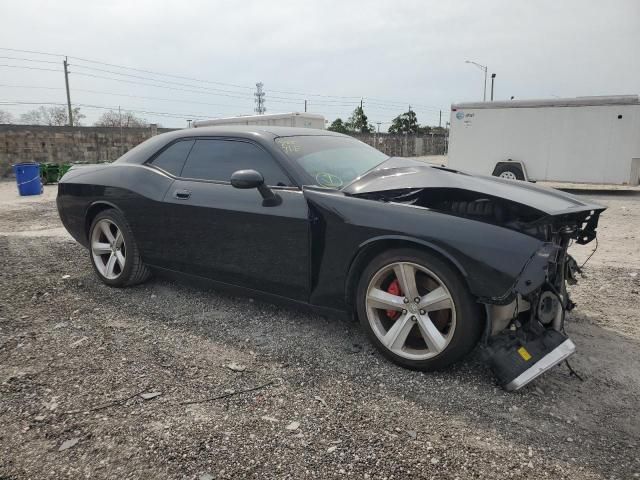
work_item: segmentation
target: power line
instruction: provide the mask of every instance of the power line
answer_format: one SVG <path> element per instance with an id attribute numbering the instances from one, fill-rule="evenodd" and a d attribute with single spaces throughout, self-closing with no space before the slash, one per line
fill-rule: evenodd
<path id="1" fill-rule="evenodd" d="M 164 73 L 148 70 L 125 66 L 88 59 L 80 57 L 69 56 L 69 58 L 89 63 L 108 66 L 116 68 L 141 72 L 159 76 L 163 76 L 219 85 L 245 89 L 253 89 L 253 87 L 229 83 L 219 82 L 178 75 Z M 279 93 L 287 95 L 312 96 L 326 98 L 349 99 L 359 99 L 363 97 L 359 96 L 344 96 L 321 94 L 316 94 L 278 90 L 269 90 L 270 92 Z M 403 105 L 407 102 L 399 102 L 387 101 L 389 104 L 394 103 Z M 75 64 L 84 68 L 91 68 L 79 65 Z M 162 80 L 152 79 L 155 81 L 160 81 Z M 377 99 L 380 101 L 385 101 L 383 100 Z"/>
<path id="2" fill-rule="evenodd" d="M 221 116 L 225 114 L 219 112 L 208 114 L 183 113 L 145 110 L 129 108 L 123 108 L 124 111 L 146 115 L 153 115 L 161 117 L 183 119 L 187 118 L 202 119 L 208 119 L 214 116 Z M 67 104 L 62 102 L 38 102 L 16 101 L 0 101 L 0 105 L 9 106 L 21 106 L 25 105 L 32 106 L 42 106 L 46 105 L 55 106 L 67 106 Z M 74 103 L 73 106 L 89 109 L 106 110 L 110 110 L 114 111 L 118 109 L 118 106 L 110 106 L 81 103 Z M 390 124 L 393 122 L 387 121 L 382 121 L 381 124 Z M 335 113 L 343 113 L 341 112 L 332 112 Z"/>
<path id="3" fill-rule="evenodd" d="M 240 104 L 224 104 L 203 102 L 198 100 L 187 100 L 172 98 L 167 98 L 151 96 L 134 95 L 128 94 L 111 92 L 100 90 L 94 90 L 78 88 L 74 88 L 74 92 L 80 92 L 114 96 L 126 97 L 130 98 L 141 99 L 165 101 L 185 103 L 190 103 L 209 106 L 236 107 L 240 106 Z M 65 90 L 61 87 L 49 87 L 43 86 L 21 85 L 0 84 L 0 87 L 11 88 L 39 89 L 54 90 Z M 338 105 L 315 102 L 312 105 L 348 106 L 349 108 L 353 104 L 336 104 Z M 298 104 L 298 102 L 288 100 L 286 101 L 282 101 L 270 100 L 275 103 L 292 104 Z M 205 94 L 205 92 L 193 92 L 196 93 Z"/>
<path id="4" fill-rule="evenodd" d="M 148 80 L 156 83 L 148 83 L 102 75 L 93 74 L 81 71 L 73 71 L 74 75 L 98 78 L 125 83 L 205 95 L 213 95 L 242 100 L 250 100 L 250 94 L 239 92 L 146 77 L 110 70 L 96 68 L 74 63 L 74 67 L 142 80 Z M 311 94 L 278 90 L 271 91 L 288 95 L 306 95 L 326 99 L 322 101 L 315 101 L 311 104 L 317 106 L 356 108 L 355 102 L 344 102 L 345 99 L 354 99 L 359 97 Z M 226 84 L 222 82 L 215 82 L 176 75 L 164 74 L 147 70 L 121 66 L 77 57 L 70 57 L 79 61 L 99 64 L 121 69 L 138 71 L 155 75 L 184 79 L 192 81 L 230 86 L 234 88 L 252 88 L 233 84 Z M 373 101 L 375 97 L 365 97 L 367 110 L 372 111 L 392 111 L 397 112 L 405 103 L 386 100 Z M 269 95 L 269 101 L 278 104 L 303 106 L 304 98 L 299 98 L 273 96 Z M 60 72 L 60 70 L 23 65 L 16 65 L 0 64 L 5 67 L 12 68 L 43 71 Z M 157 97 L 147 97 L 86 90 L 90 93 L 116 95 L 154 100 L 175 101 L 172 99 L 161 99 Z M 40 55 L 61 56 L 57 54 L 28 50 L 1 48 L 0 50 L 6 50 Z M 1 58 L 47 63 L 58 63 L 45 60 L 2 56 Z M 416 104 L 422 112 L 438 112 L 438 109 Z M 205 105 L 236 107 L 236 105 L 223 105 L 189 101 L 185 100 L 184 103 L 199 103 Z M 173 85 L 184 87 L 189 88 L 177 88 Z M 339 113 L 347 113 L 342 109 Z M 330 100 L 334 98 L 343 100 Z M 327 113 L 326 109 L 322 109 Z"/>
<path id="5" fill-rule="evenodd" d="M 95 78 L 97 78 L 125 83 L 147 86 L 204 95 L 214 95 L 245 100 L 249 100 L 251 96 L 235 95 L 236 92 L 224 93 L 228 91 L 214 89 L 214 91 L 207 87 L 202 87 L 186 84 L 177 84 L 193 88 L 199 88 L 203 90 L 196 90 L 181 88 L 155 83 L 149 83 L 132 80 L 122 79 L 82 72 L 74 71 L 71 74 Z M 269 101 L 274 103 L 295 104 L 301 104 L 302 99 L 292 99 L 281 97 L 273 97 L 269 96 Z M 340 106 L 352 106 L 355 104 L 337 104 L 318 102 L 314 102 L 315 105 Z M 397 109 L 387 107 L 387 109 L 397 111 Z M 379 107 L 384 109 L 386 107 Z"/>
<path id="6" fill-rule="evenodd" d="M 240 92 L 226 90 L 189 84 L 178 82 L 163 80 L 142 76 L 91 67 L 75 64 L 71 64 L 71 66 L 85 69 L 143 80 L 151 81 L 162 84 L 173 85 L 199 89 L 207 91 L 218 92 L 235 95 L 235 98 L 246 98 L 240 96 Z M 382 109 L 397 111 L 397 107 L 376 102 L 371 102 L 367 101 L 367 106 L 376 106 Z M 269 96 L 269 100 L 284 100 L 290 103 L 298 102 L 303 102 L 304 99 L 295 99 L 283 97 Z M 335 101 L 328 101 L 326 102 L 313 102 L 317 105 L 325 105 L 346 106 L 353 105 L 342 103 L 340 104 Z M 77 71 L 72 73 L 87 75 L 86 73 Z M 110 77 L 103 77 L 101 78 L 116 80 Z M 431 109 L 434 111 L 440 111 L 437 109 Z M 265 96 L 264 90 L 261 95 Z"/>
<path id="7" fill-rule="evenodd" d="M 216 89 L 212 89 L 208 87 L 202 87 L 186 84 L 180 84 L 176 82 L 167 82 L 170 83 L 200 89 L 200 90 L 185 89 L 156 83 L 149 83 L 105 76 L 82 72 L 74 71 L 71 74 L 75 75 L 108 80 L 131 84 L 153 87 L 199 94 L 215 95 L 246 100 L 249 100 L 253 97 L 249 94 L 245 95 L 238 94 L 241 92 L 232 92 Z M 0 67 L 4 66 L 13 68 L 39 70 L 57 72 L 61 72 L 64 70 L 58 70 L 16 65 L 8 65 L 0 64 Z M 147 78 L 141 77 L 133 76 L 137 78 Z M 290 103 L 290 99 L 285 99 Z M 153 78 L 148 80 L 155 81 Z M 156 82 L 164 82 L 160 80 Z"/>
<path id="8" fill-rule="evenodd" d="M 58 61 L 39 60 L 37 59 L 30 59 L 22 57 L 1 56 L 0 57 L 2 59 L 14 60 L 25 61 L 40 63 L 44 63 L 60 65 Z"/>
<path id="9" fill-rule="evenodd" d="M 211 103 L 194 100 L 187 100 L 172 98 L 167 98 L 151 96 L 145 96 L 111 92 L 78 88 L 74 88 L 74 92 L 90 93 L 104 95 L 124 97 L 138 99 L 152 100 L 173 102 L 182 103 L 189 103 L 201 105 L 220 107 L 238 107 L 239 105 Z M 41 89 L 52 90 L 64 90 L 64 87 L 27 86 L 29 85 L 18 85 L 0 84 L 0 87 L 11 88 Z"/>
<path id="10" fill-rule="evenodd" d="M 232 98 L 247 99 L 252 97 L 239 96 L 221 93 L 215 93 L 211 92 L 194 90 L 172 87 L 164 85 L 153 84 L 141 82 L 130 80 L 108 77 L 101 75 L 96 75 L 87 73 L 79 72 L 71 72 L 75 75 L 97 78 L 121 82 L 122 83 L 127 83 L 166 89 L 193 93 L 223 96 Z"/>
<path id="11" fill-rule="evenodd" d="M 0 67 L 16 68 L 21 69 L 36 70 L 45 71 L 58 72 L 58 73 L 63 71 L 59 69 L 57 70 L 44 68 L 27 66 L 20 65 L 16 65 L 0 64 Z"/>
<path id="12" fill-rule="evenodd" d="M 163 76 L 199 82 L 245 89 L 254 89 L 248 86 L 214 81 L 185 76 L 164 73 L 148 70 L 124 66 L 77 57 L 69 56 L 69 58 L 85 62 L 90 63 L 146 73 L 158 76 Z M 269 90 L 269 92 L 285 94 L 286 95 L 311 96 L 325 98 L 350 99 L 355 99 L 359 100 L 362 96 L 344 96 L 321 94 L 316 94 L 278 90 Z M 364 98 L 378 101 L 390 105 L 395 104 L 399 106 L 406 105 L 406 102 L 383 100 L 365 96 Z M 97 69 L 76 64 L 74 65 L 79 67 L 89 69 L 122 75 L 133 76 L 117 72 Z M 159 79 L 154 79 L 144 78 L 146 79 L 159 82 L 167 82 Z M 281 99 L 283 97 L 272 97 Z M 231 93 L 238 93 L 236 92 L 228 92 Z M 197 88 L 201 87 L 193 86 Z"/>
<path id="13" fill-rule="evenodd" d="M 189 117 L 205 119 L 211 118 L 211 115 L 204 115 L 188 113 L 162 112 L 142 110 L 123 108 L 122 110 L 130 112 L 152 115 L 165 116 L 175 118 L 191 118 Z M 33 105 L 42 106 L 46 105 L 55 106 L 67 106 L 67 103 L 53 102 L 35 102 L 13 101 L 0 101 L 0 105 L 12 106 L 25 105 Z M 115 111 L 119 108 L 116 106 L 108 106 L 79 103 L 75 103 L 72 105 L 79 107 L 92 109 L 111 110 Z"/>
<path id="14" fill-rule="evenodd" d="M 54 56 L 63 57 L 66 55 L 61 54 L 57 54 L 45 52 L 31 50 L 17 49 L 12 48 L 0 47 L 0 50 L 17 52 L 24 53 L 37 54 L 41 55 Z"/>
<path id="15" fill-rule="evenodd" d="M 108 70 L 92 67 L 87 67 L 82 65 L 74 64 L 69 65 L 79 68 L 106 73 L 123 76 L 156 82 L 158 83 L 175 85 L 206 90 L 233 94 L 240 94 L 240 92 L 225 90 L 209 87 L 204 87 L 196 85 L 188 84 L 166 80 L 157 79 L 153 78 L 136 75 Z"/>
<path id="16" fill-rule="evenodd" d="M 79 57 L 70 56 L 69 58 L 80 61 L 123 69 L 141 72 L 142 73 L 146 73 L 158 76 L 163 76 L 175 78 L 219 85 L 252 90 L 253 87 L 242 85 L 199 79 L 191 77 L 157 72 L 149 70 L 123 66 L 109 63 L 86 59 Z"/>
<path id="17" fill-rule="evenodd" d="M 163 76 L 199 82 L 226 86 L 235 88 L 250 89 L 254 88 L 249 86 L 200 79 L 186 76 L 176 75 L 114 64 L 80 57 L 69 56 L 69 58 L 88 63 L 108 66 L 121 69 L 141 72 L 159 76 Z M 397 106 L 402 106 L 407 105 L 407 102 L 363 96 L 345 96 L 298 92 L 281 90 L 270 90 L 270 92 L 279 93 L 286 95 L 296 95 L 306 97 L 312 97 L 331 98 L 353 100 L 364 98 L 369 104 L 373 103 L 377 103 L 381 105 Z M 5 48 L 0 47 L 0 50 L 3 50 L 43 55 L 64 57 L 64 55 L 38 51 L 17 49 Z M 435 106 L 412 103 L 413 105 L 425 108 L 431 108 L 435 109 Z M 149 80 L 160 82 L 168 82 L 160 79 L 151 79 Z M 82 68 L 92 69 L 93 68 L 75 64 Z M 123 75 L 122 73 L 116 72 L 111 73 Z M 304 98 L 295 100 L 303 101 Z M 196 88 L 200 87 L 189 85 Z"/>

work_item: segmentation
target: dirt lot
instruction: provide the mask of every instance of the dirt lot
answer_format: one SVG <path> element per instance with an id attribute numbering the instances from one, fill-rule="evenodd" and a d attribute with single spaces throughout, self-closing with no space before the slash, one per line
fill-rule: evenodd
<path id="1" fill-rule="evenodd" d="M 578 306 L 567 329 L 579 348 L 571 363 L 584 378 L 582 383 L 562 365 L 514 395 L 501 390 L 476 355 L 445 372 L 427 375 L 404 370 L 382 359 L 367 342 L 357 324 L 158 280 L 122 291 L 102 285 L 93 274 L 85 250 L 70 239 L 60 225 L 55 208 L 55 186 L 47 186 L 44 197 L 18 198 L 13 183 L 0 183 L 0 478 L 318 478 L 639 478 L 640 474 L 640 193 L 595 193 L 588 196 L 610 206 L 601 221 L 598 251 L 588 263 L 584 279 L 572 290 Z M 592 244 L 572 251 L 582 261 L 592 249 Z M 156 392 L 157 397 L 145 399 L 140 395 Z"/>

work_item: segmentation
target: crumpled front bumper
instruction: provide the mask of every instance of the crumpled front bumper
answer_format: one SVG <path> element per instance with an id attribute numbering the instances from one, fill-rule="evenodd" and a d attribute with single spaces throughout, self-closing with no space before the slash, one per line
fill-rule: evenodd
<path id="1" fill-rule="evenodd" d="M 549 242 L 542 245 L 527 261 L 509 293 L 513 300 L 508 305 L 487 305 L 488 328 L 483 347 L 484 357 L 502 387 L 509 391 L 518 390 L 572 355 L 576 349 L 575 345 L 564 332 L 565 313 L 573 307 L 565 287 L 566 279 L 574 280 L 573 271 L 575 262 L 567 253 L 567 241 L 560 244 Z"/>

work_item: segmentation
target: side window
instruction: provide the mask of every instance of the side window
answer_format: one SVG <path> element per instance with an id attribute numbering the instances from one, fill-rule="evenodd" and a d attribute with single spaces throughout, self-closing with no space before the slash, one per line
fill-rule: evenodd
<path id="1" fill-rule="evenodd" d="M 243 141 L 208 139 L 197 140 L 189 155 L 181 176 L 187 178 L 222 181 L 228 182 L 235 171 L 243 169 L 252 169 L 258 171 L 264 176 L 266 184 L 272 186 L 290 186 L 291 182 L 276 162 L 268 153 L 254 145 Z"/>
<path id="2" fill-rule="evenodd" d="M 151 164 L 163 170 L 176 176 L 179 176 L 183 167 L 185 161 L 194 143 L 194 140 L 182 140 L 171 145 L 160 153 L 157 157 L 152 160 Z"/>

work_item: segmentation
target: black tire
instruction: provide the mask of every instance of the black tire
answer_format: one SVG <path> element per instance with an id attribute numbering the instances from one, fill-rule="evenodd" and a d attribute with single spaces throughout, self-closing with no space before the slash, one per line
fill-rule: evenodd
<path id="1" fill-rule="evenodd" d="M 437 255 L 427 251 L 407 248 L 386 251 L 373 259 L 366 267 L 362 273 L 358 283 L 356 295 L 357 313 L 362 326 L 377 349 L 386 357 L 397 364 L 410 369 L 424 371 L 440 370 L 458 361 L 471 352 L 478 342 L 482 332 L 484 321 L 482 310 L 469 291 L 461 274 L 447 262 Z M 396 354 L 383 345 L 374 332 L 367 317 L 366 300 L 367 289 L 375 274 L 383 268 L 396 262 L 411 262 L 425 267 L 440 278 L 448 290 L 454 303 L 456 311 L 456 326 L 450 341 L 443 351 L 431 358 L 422 360 L 407 359 Z"/>
<path id="2" fill-rule="evenodd" d="M 142 260 L 132 231 L 123 214 L 119 211 L 115 209 L 108 209 L 100 212 L 92 221 L 88 236 L 89 240 L 89 255 L 91 263 L 95 272 L 102 282 L 110 286 L 117 287 L 122 287 L 135 285 L 146 281 L 151 275 L 149 268 L 145 266 Z M 95 262 L 91 247 L 91 242 L 94 230 L 99 222 L 106 219 L 115 224 L 122 233 L 126 249 L 125 264 L 117 278 L 113 279 L 108 278 L 103 275 L 98 268 Z"/>
<path id="3" fill-rule="evenodd" d="M 504 174 L 510 174 L 514 176 L 518 180 L 524 181 L 525 179 L 524 173 L 521 166 L 518 164 L 498 164 L 495 168 L 493 174 L 495 176 L 500 177 Z"/>

